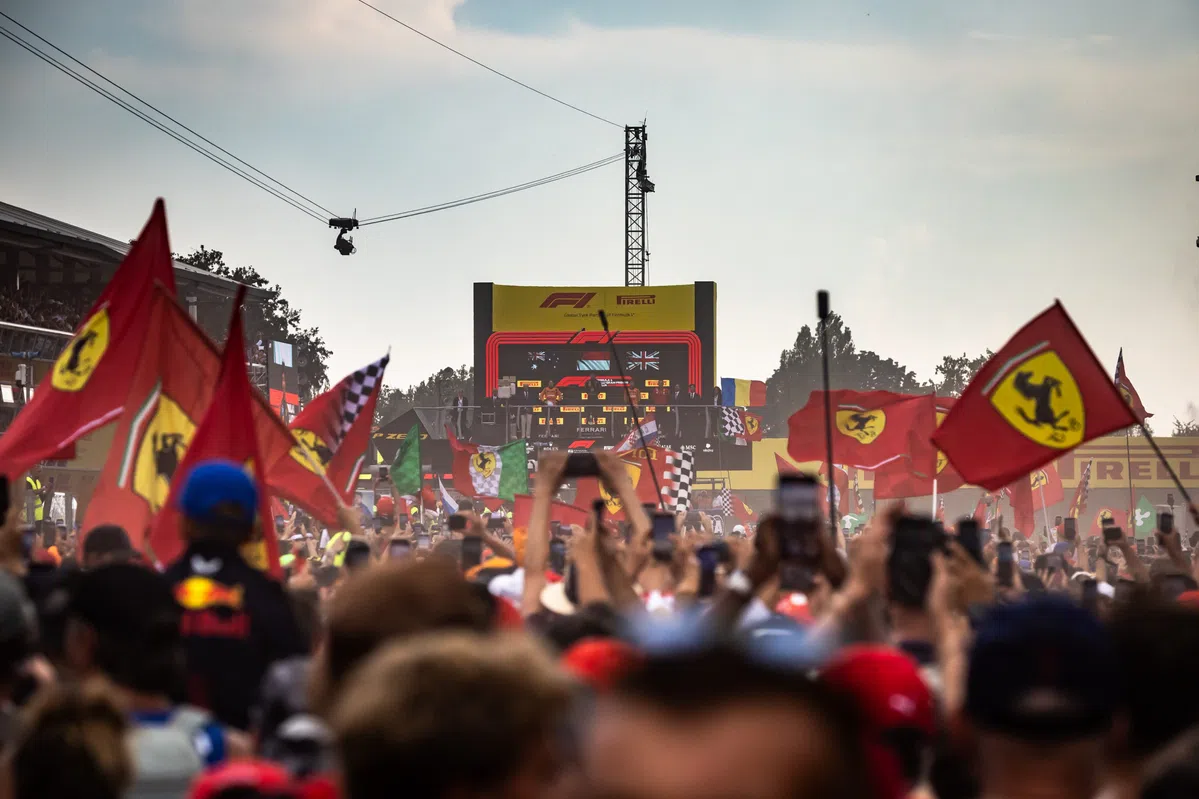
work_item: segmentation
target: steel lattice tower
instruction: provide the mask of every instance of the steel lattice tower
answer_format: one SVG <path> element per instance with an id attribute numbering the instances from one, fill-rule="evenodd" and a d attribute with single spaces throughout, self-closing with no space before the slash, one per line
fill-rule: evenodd
<path id="1" fill-rule="evenodd" d="M 626 218 L 625 223 L 626 255 L 625 286 L 645 286 L 646 267 L 649 256 L 647 229 L 647 194 L 654 191 L 654 184 L 649 180 L 646 165 L 647 140 L 646 125 L 637 126 L 626 126 L 625 164 L 626 168 Z"/>

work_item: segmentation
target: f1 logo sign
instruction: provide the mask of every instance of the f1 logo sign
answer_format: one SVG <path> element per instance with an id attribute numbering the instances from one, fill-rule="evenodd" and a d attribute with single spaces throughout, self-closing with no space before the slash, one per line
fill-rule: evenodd
<path id="1" fill-rule="evenodd" d="M 553 308 L 562 307 L 585 308 L 594 297 L 596 293 L 570 292 L 556 292 L 547 296 L 540 306 L 542 308 Z"/>

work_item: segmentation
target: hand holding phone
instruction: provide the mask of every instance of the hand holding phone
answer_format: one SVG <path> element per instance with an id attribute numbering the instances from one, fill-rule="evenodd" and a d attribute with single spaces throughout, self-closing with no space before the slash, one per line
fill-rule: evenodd
<path id="1" fill-rule="evenodd" d="M 1000 541 L 996 547 L 996 582 L 1000 587 L 1009 588 L 1013 586 L 1014 570 L 1014 556 L 1011 541 Z"/>
<path id="2" fill-rule="evenodd" d="M 652 554 L 654 559 L 659 562 L 669 562 L 673 560 L 674 550 L 674 537 L 676 533 L 675 520 L 671 514 L 660 512 L 653 514 L 651 532 Z"/>
<path id="3" fill-rule="evenodd" d="M 1124 537 L 1122 529 L 1115 525 L 1111 520 L 1105 519 L 1103 525 L 1103 536 L 1105 543 L 1111 545 L 1115 544 L 1117 545 L 1122 541 Z"/>
<path id="4" fill-rule="evenodd" d="M 1165 546 L 1165 538 L 1174 534 L 1174 516 L 1172 512 L 1161 512 L 1158 516 L 1158 533 L 1157 538 L 1160 545 Z"/>
<path id="5" fill-rule="evenodd" d="M 957 528 L 957 538 L 959 543 L 977 564 L 982 564 L 984 560 L 980 525 L 976 519 L 969 517 L 965 517 L 959 521 Z"/>

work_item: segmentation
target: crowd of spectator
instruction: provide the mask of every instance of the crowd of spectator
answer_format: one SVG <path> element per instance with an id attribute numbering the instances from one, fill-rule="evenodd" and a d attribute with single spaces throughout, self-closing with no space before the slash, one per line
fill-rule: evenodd
<path id="1" fill-rule="evenodd" d="M 1199 691 L 1190 669 L 1199 656 L 1199 593 L 1191 551 L 1170 519 L 1153 534 L 1170 568 L 1146 568 L 1131 537 L 1110 526 L 1096 542 L 1097 562 L 1066 526 L 1026 568 L 1017 556 L 1028 536 L 1002 528 L 987 532 L 964 520 L 955 531 L 893 505 L 849 537 L 823 529 L 813 500 L 766 514 L 756 528 L 719 536 L 705 513 L 645 514 L 620 459 L 598 452 L 592 469 L 629 519 L 614 522 L 596 505 L 583 526 L 554 521 L 557 497 L 572 467 L 565 452 L 541 455 L 528 520 L 466 500 L 449 516 L 380 495 L 365 527 L 348 507 L 329 530 L 293 511 L 275 518 L 283 581 L 275 582 L 241 557 L 256 535 L 258 488 L 238 463 L 199 463 L 186 479 L 179 501 L 186 552 L 172 565 L 157 568 L 120 527 L 101 526 L 80 535 L 43 517 L 32 539 L 20 533 L 11 509 L 0 531 L 0 796 L 195 799 L 617 799 L 795 799 L 1167 799 L 1199 795 Z"/>
<path id="2" fill-rule="evenodd" d="M 11 282 L 6 281 L 0 295 L 0 321 L 62 331 L 73 330 L 97 298 L 99 292 L 88 284 L 68 284 L 64 283 L 48 284 L 25 282 L 18 285 L 15 280 Z"/>

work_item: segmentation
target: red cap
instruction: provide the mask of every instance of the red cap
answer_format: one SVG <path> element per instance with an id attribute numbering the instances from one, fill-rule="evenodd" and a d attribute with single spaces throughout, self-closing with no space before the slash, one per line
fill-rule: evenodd
<path id="1" fill-rule="evenodd" d="M 565 652 L 562 658 L 562 665 L 571 674 L 597 692 L 603 692 L 612 688 L 621 677 L 633 667 L 639 658 L 639 654 L 636 649 L 618 640 L 607 638 L 589 638 L 578 642 Z"/>
<path id="2" fill-rule="evenodd" d="M 790 593 L 779 600 L 774 609 L 775 612 L 803 625 L 809 624 L 813 621 L 807 597 L 800 593 Z"/>
<path id="3" fill-rule="evenodd" d="M 296 794 L 297 786 L 285 769 L 271 762 L 264 760 L 234 760 L 202 773 L 193 784 L 188 795 L 189 799 L 210 799 L 231 788 L 250 788 L 265 796 L 274 796 L 290 798 Z"/>
<path id="4" fill-rule="evenodd" d="M 937 733 L 936 711 L 932 694 L 920 674 L 916 662 L 892 647 L 877 645 L 856 645 L 842 649 L 822 673 L 825 682 L 852 695 L 858 704 L 868 727 L 873 734 L 898 728 L 914 728 L 930 736 Z"/>
<path id="5" fill-rule="evenodd" d="M 389 496 L 384 495 L 376 501 L 376 516 L 386 516 L 390 517 L 394 515 L 395 507 L 394 500 Z"/>

